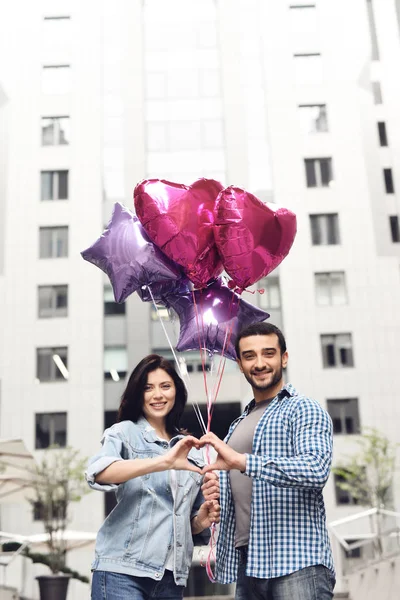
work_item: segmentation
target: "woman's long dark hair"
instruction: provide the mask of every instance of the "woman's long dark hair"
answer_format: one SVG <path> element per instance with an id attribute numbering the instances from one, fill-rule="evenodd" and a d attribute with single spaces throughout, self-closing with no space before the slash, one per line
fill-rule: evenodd
<path id="1" fill-rule="evenodd" d="M 151 354 L 142 359 L 134 369 L 129 378 L 128 383 L 122 395 L 117 418 L 117 422 L 128 420 L 135 422 L 143 415 L 144 389 L 147 383 L 148 374 L 158 369 L 162 369 L 173 379 L 176 390 L 175 404 L 166 418 L 166 430 L 172 436 L 181 431 L 180 426 L 180 422 L 187 400 L 187 392 L 184 383 L 176 371 L 173 364 L 163 357 L 156 354 Z"/>

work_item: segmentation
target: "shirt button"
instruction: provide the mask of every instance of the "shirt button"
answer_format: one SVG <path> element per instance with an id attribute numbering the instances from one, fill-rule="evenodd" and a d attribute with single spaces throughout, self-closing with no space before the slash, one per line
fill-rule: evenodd
<path id="1" fill-rule="evenodd" d="M 157 572 L 156 574 L 155 572 L 155 577 L 159 579 L 161 576 L 161 574 Z"/>

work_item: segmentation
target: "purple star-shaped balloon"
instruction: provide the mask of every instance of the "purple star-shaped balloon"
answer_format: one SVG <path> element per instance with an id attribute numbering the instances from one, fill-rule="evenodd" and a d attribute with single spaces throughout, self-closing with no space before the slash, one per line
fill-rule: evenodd
<path id="1" fill-rule="evenodd" d="M 164 299 L 167 306 L 173 308 L 180 318 L 180 333 L 176 348 L 179 351 L 188 351 L 199 350 L 200 346 L 206 349 L 210 355 L 217 353 L 222 354 L 228 358 L 236 361 L 235 340 L 240 330 L 252 323 L 263 321 L 271 316 L 264 311 L 243 300 L 220 281 L 219 279 L 205 289 L 178 295 L 170 295 Z"/>
<path id="2" fill-rule="evenodd" d="M 183 273 L 177 264 L 170 260 L 148 237 L 139 221 L 130 210 L 117 202 L 114 207 L 111 219 L 106 229 L 94 244 L 87 249 L 81 252 L 82 258 L 94 264 L 107 274 L 112 285 L 116 302 L 122 302 L 131 294 L 144 286 L 152 287 L 162 283 L 164 292 L 166 287 L 171 285 L 170 292 L 174 291 L 177 283 L 181 281 Z"/>

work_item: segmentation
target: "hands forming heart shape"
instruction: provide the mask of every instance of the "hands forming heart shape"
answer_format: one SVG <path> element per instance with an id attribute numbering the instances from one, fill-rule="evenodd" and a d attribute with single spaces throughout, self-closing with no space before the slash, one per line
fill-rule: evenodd
<path id="1" fill-rule="evenodd" d="M 179 470 L 190 470 L 204 475 L 215 470 L 231 470 L 236 469 L 244 472 L 246 467 L 246 456 L 237 452 L 231 448 L 214 434 L 210 432 L 198 439 L 193 436 L 186 436 L 175 445 L 168 453 L 168 468 Z M 192 448 L 201 449 L 208 445 L 215 450 L 217 454 L 214 462 L 205 466 L 201 469 L 193 463 L 188 455 Z"/>

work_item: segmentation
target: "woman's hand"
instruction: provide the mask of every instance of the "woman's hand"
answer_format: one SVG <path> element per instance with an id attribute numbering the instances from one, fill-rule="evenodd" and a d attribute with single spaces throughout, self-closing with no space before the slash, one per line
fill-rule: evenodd
<path id="1" fill-rule="evenodd" d="M 213 433 L 209 432 L 203 436 L 199 441 L 200 447 L 210 444 L 217 453 L 216 461 L 213 464 L 205 466 L 202 471 L 203 474 L 215 470 L 223 470 L 227 471 L 236 469 L 244 472 L 246 468 L 246 455 L 237 452 L 230 447 Z"/>
<path id="2" fill-rule="evenodd" d="M 199 447 L 199 440 L 192 436 L 186 436 L 172 447 L 163 457 L 167 469 L 186 470 L 201 474 L 202 470 L 188 460 L 188 454 L 193 447 Z"/>
<path id="3" fill-rule="evenodd" d="M 208 528 L 214 523 L 220 523 L 220 507 L 219 503 L 215 500 L 208 500 L 201 505 L 197 514 L 192 520 L 191 525 L 193 534 L 197 534 L 204 530 Z"/>

